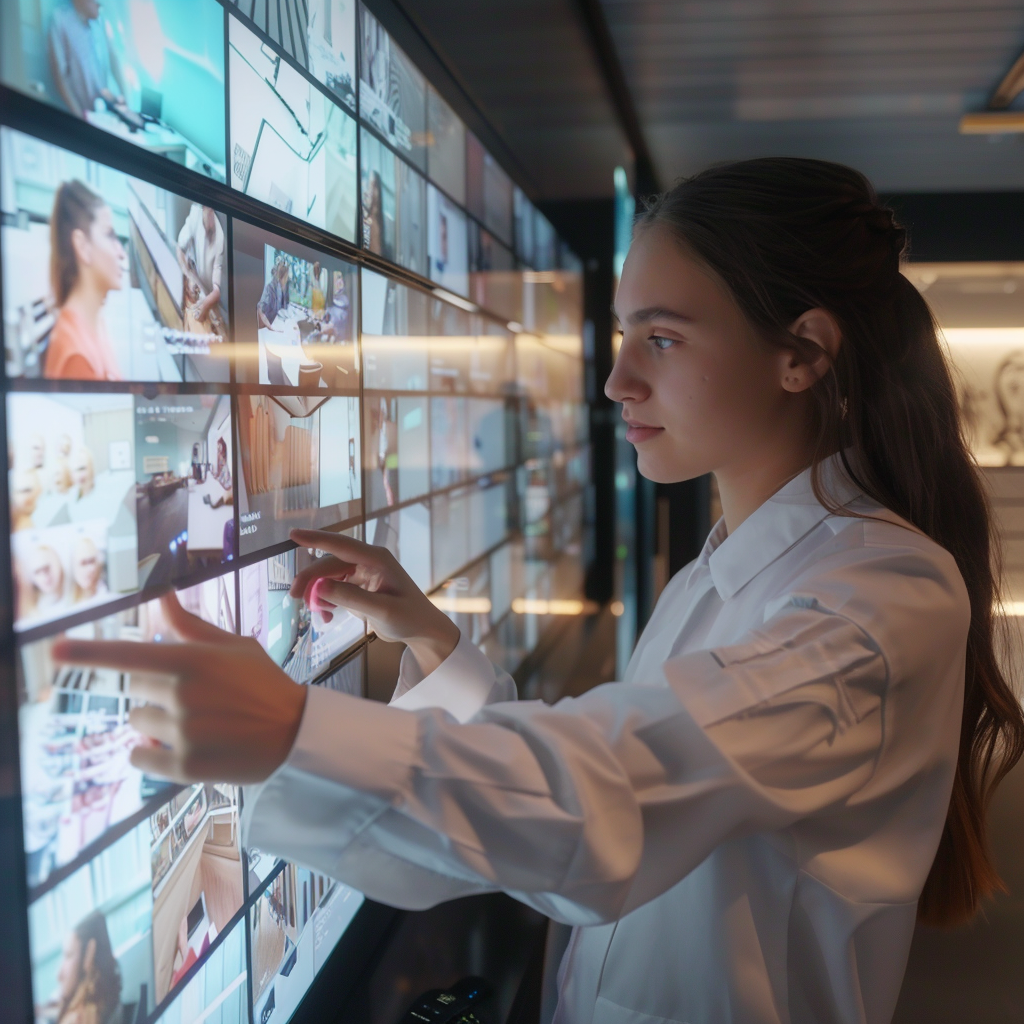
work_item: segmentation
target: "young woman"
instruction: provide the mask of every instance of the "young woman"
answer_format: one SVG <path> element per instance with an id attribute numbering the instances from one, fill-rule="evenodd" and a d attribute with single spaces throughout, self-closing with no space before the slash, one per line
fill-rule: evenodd
<path id="1" fill-rule="evenodd" d="M 51 283 L 55 304 L 59 311 L 51 333 L 45 360 L 45 376 L 50 379 L 121 380 L 121 374 L 105 327 L 104 308 L 109 292 L 122 289 L 127 256 L 115 229 L 111 208 L 79 180 L 64 183 L 56 190 L 50 224 L 51 264 Z"/>
<path id="2" fill-rule="evenodd" d="M 698 559 L 669 582 L 624 679 L 555 705 L 513 703 L 514 688 L 418 590 L 389 553 L 335 535 L 295 531 L 295 541 L 334 553 L 297 578 L 293 589 L 322 611 L 351 608 L 383 638 L 408 644 L 392 707 L 291 684 L 252 641 L 230 637 L 164 601 L 184 646 L 62 643 L 63 659 L 150 672 L 132 692 L 152 703 L 132 711 L 132 722 L 156 742 L 132 755 L 142 768 L 178 779 L 227 779 L 246 784 L 245 841 L 315 867 L 393 905 L 423 907 L 462 894 L 502 889 L 574 929 L 559 968 L 557 1022 L 691 1022 L 887 1022 L 895 1006 L 915 922 L 962 922 L 999 883 L 988 855 L 983 818 L 992 788 L 1022 752 L 1024 721 L 995 656 L 989 515 L 979 478 L 962 439 L 951 380 L 927 305 L 899 270 L 906 235 L 858 172 L 819 161 L 776 159 L 715 168 L 676 186 L 641 217 L 615 302 L 624 340 L 606 391 L 621 405 L 643 474 L 664 482 L 715 472 L 725 512 Z"/>

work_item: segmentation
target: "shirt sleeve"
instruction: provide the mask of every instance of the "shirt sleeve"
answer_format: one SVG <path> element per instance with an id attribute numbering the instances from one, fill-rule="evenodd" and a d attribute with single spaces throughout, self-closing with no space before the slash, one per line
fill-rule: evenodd
<path id="1" fill-rule="evenodd" d="M 265 783 L 248 791 L 242 825 L 247 843 L 317 868 L 383 902 L 414 909 L 473 892 L 502 889 L 557 920 L 583 925 L 612 920 L 674 886 L 724 841 L 761 831 L 773 831 L 848 800 L 870 779 L 881 747 L 883 701 L 888 678 L 887 662 L 871 637 L 853 621 L 818 606 L 789 605 L 738 644 L 688 654 L 665 663 L 663 678 L 642 683 L 610 683 L 550 707 L 539 702 L 488 703 L 466 724 L 438 706 L 389 707 L 328 691 L 311 689 L 296 743 L 286 763 Z M 458 678 L 455 690 L 491 693 L 497 673 L 478 650 L 462 644 L 435 674 L 410 689 Z"/>
<path id="2" fill-rule="evenodd" d="M 485 705 L 502 701 L 513 701 L 518 698 L 515 683 L 507 673 L 497 670 L 463 633 L 455 649 L 441 667 L 425 677 L 408 647 L 402 654 L 398 684 L 389 706 L 412 710 L 433 707 L 443 709 L 459 722 L 469 721 Z"/>

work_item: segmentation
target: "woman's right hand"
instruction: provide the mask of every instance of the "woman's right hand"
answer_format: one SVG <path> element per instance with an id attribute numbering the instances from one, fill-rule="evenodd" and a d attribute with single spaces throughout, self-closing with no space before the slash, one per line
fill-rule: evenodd
<path id="1" fill-rule="evenodd" d="M 360 617 L 382 640 L 405 642 L 425 675 L 431 673 L 454 651 L 460 636 L 459 628 L 427 598 L 386 548 L 366 544 L 343 535 L 324 531 L 296 529 L 290 532 L 291 539 L 302 547 L 324 550 L 328 554 L 296 575 L 290 590 L 292 597 L 301 597 L 329 622 L 337 609 L 345 609 Z"/>

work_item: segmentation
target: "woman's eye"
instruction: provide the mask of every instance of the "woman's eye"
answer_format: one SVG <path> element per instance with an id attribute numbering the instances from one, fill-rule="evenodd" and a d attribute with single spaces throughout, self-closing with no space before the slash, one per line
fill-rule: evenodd
<path id="1" fill-rule="evenodd" d="M 660 336 L 653 336 L 651 340 L 655 347 L 661 350 L 667 349 L 675 344 L 675 340 Z"/>

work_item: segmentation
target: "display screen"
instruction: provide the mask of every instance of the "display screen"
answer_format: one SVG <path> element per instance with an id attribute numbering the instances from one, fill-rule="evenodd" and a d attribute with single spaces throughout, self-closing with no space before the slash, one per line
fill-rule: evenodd
<path id="1" fill-rule="evenodd" d="M 358 178 L 356 122 L 344 109 L 321 92 L 237 18 L 229 18 L 230 131 L 232 148 L 230 184 L 236 189 L 350 242 L 356 240 Z"/>
<path id="2" fill-rule="evenodd" d="M 448 291 L 461 295 L 468 294 L 469 286 L 468 263 L 468 223 L 466 214 L 445 195 L 432 186 L 427 187 L 429 277 Z"/>
<path id="3" fill-rule="evenodd" d="M 340 611 L 328 620 L 288 593 L 294 578 L 324 553 L 291 542 L 294 527 L 339 531 L 386 548 L 471 641 L 513 672 L 536 645 L 547 617 L 517 608 L 516 599 L 579 595 L 590 461 L 582 386 L 580 281 L 564 269 L 522 273 L 515 263 L 567 265 L 563 244 L 372 14 L 345 0 L 281 4 L 207 0 L 26 0 L 0 6 L 5 91 L 0 117 L 0 222 L 11 576 L 0 582 L 12 613 L 5 638 L 18 723 L 0 742 L 18 752 L 32 1000 L 37 1023 L 286 1024 L 348 929 L 360 928 L 360 893 L 240 841 L 241 793 L 229 784 L 172 785 L 131 766 L 133 674 L 56 664 L 52 652 L 58 637 L 177 643 L 158 598 L 174 590 L 186 610 L 230 633 L 252 637 L 294 681 L 362 697 L 374 638 L 360 618 Z M 68 132 L 67 95 L 88 88 L 94 98 L 73 111 L 89 123 Z M 153 161 L 123 139 L 170 157 Z M 17 879 L 23 862 L 0 867 Z"/>
<path id="4" fill-rule="evenodd" d="M 428 175 L 433 182 L 459 204 L 466 204 L 467 199 L 466 132 L 464 125 L 446 101 L 432 87 L 428 89 L 427 122 L 429 136 L 428 161 Z"/>
<path id="5" fill-rule="evenodd" d="M 513 228 L 513 183 L 498 163 L 472 133 L 467 133 L 466 147 L 467 163 L 467 209 L 506 244 L 511 244 Z"/>
<path id="6" fill-rule="evenodd" d="M 20 39 L 20 46 L 4 45 L 1 72 L 4 83 L 56 106 L 106 132 L 163 155 L 185 167 L 221 181 L 225 181 L 224 10 L 215 0 L 106 0 L 102 3 L 67 0 L 15 0 L 0 5 L 0 31 L 7 40 Z"/>
<path id="7" fill-rule="evenodd" d="M 6 366 L 9 377 L 104 381 L 229 381 L 226 257 L 226 218 L 220 213 L 28 135 L 5 128 L 0 133 L 0 195 Z"/>
<path id="8" fill-rule="evenodd" d="M 364 4 L 360 4 L 360 81 L 359 104 L 360 116 L 377 130 L 390 144 L 403 153 L 421 170 L 426 170 L 426 79 Z"/>
<path id="9" fill-rule="evenodd" d="M 308 71 L 311 76 L 347 106 L 354 109 L 356 104 L 356 0 L 305 0 L 300 4 L 291 4 L 283 13 L 279 4 L 270 5 L 259 0 L 227 0 L 274 42 L 275 47 Z"/>
<path id="10" fill-rule="evenodd" d="M 235 337 L 236 374 L 240 382 L 288 387 L 315 393 L 324 389 L 359 393 L 359 367 L 357 348 L 358 300 L 357 274 L 355 265 L 274 235 L 258 227 L 236 220 L 233 229 Z"/>

